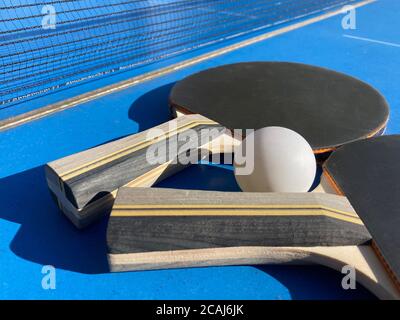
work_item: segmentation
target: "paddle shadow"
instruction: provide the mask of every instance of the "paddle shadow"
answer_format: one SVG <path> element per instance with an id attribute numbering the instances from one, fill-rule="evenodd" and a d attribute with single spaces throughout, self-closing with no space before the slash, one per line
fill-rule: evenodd
<path id="1" fill-rule="evenodd" d="M 143 95 L 133 102 L 128 112 L 128 117 L 137 123 L 139 127 L 139 131 L 143 131 L 163 123 L 172 119 L 171 113 L 168 102 L 170 92 L 172 88 L 175 83 L 171 83 L 152 90 Z"/>
<path id="2" fill-rule="evenodd" d="M 183 172 L 172 176 L 158 183 L 153 187 L 164 188 L 186 189 L 195 190 L 222 191 L 238 192 L 241 191 L 235 180 L 232 167 L 228 165 L 204 164 L 199 164 L 190 166 L 182 171 Z"/>
<path id="3" fill-rule="evenodd" d="M 344 290 L 341 285 L 342 281 L 344 275 L 337 271 L 321 265 L 309 265 L 307 266 L 257 266 L 256 268 L 269 275 L 284 285 L 290 293 L 292 299 L 297 300 L 376 300 L 376 297 L 361 285 L 358 282 L 355 290 Z"/>
<path id="4" fill-rule="evenodd" d="M 109 272 L 106 256 L 106 247 L 105 234 L 107 222 L 106 218 L 94 225 L 84 230 L 78 230 L 61 214 L 51 197 L 46 184 L 43 165 L 5 178 L 0 180 L 0 201 L 2 205 L 0 213 L 1 218 L 21 225 L 10 245 L 10 249 L 21 258 L 45 265 L 53 265 L 54 267 L 88 274 Z"/>

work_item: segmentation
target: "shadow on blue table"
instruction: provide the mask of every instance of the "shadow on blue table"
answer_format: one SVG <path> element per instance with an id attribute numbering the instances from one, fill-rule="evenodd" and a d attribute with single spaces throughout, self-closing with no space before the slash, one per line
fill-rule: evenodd
<path id="1" fill-rule="evenodd" d="M 0 180 L 0 189 L 3 190 L 0 195 L 0 200 L 2 207 L 0 218 L 20 224 L 20 228 L 10 246 L 12 251 L 22 258 L 42 264 L 50 264 L 58 268 L 87 273 L 94 273 L 107 272 L 106 248 L 105 239 L 106 222 L 105 220 L 83 231 L 78 230 L 60 213 L 47 188 L 43 167 L 38 167 Z"/>
<path id="2" fill-rule="evenodd" d="M 132 120 L 137 123 L 139 127 L 139 131 L 143 131 L 147 129 L 151 128 L 167 121 L 172 118 L 170 109 L 168 101 L 170 92 L 172 88 L 175 83 L 171 83 L 166 85 L 162 86 L 148 92 L 137 99 L 131 106 L 128 113 L 128 117 Z"/>

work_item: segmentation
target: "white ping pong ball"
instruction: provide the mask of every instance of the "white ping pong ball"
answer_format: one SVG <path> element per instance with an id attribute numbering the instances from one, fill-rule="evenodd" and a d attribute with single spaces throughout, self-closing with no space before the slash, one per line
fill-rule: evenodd
<path id="1" fill-rule="evenodd" d="M 309 191 L 315 179 L 317 166 L 315 157 L 312 149 L 308 142 L 300 135 L 296 131 L 281 127 L 267 127 L 255 131 L 248 135 L 243 141 L 235 150 L 235 161 L 234 165 L 236 181 L 241 189 L 246 192 L 305 192 Z M 250 147 L 254 144 L 254 148 Z"/>

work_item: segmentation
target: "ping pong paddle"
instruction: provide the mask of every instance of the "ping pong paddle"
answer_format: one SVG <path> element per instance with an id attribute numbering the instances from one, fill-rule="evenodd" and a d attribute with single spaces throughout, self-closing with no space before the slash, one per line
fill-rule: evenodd
<path id="1" fill-rule="evenodd" d="M 191 115 L 186 117 L 175 119 L 154 128 L 63 158 L 47 164 L 45 168 L 47 182 L 50 190 L 60 209 L 71 221 L 77 228 L 83 228 L 110 212 L 117 189 L 123 186 L 135 186 L 148 187 L 187 166 L 178 159 L 196 150 L 214 152 L 219 152 L 223 143 L 218 143 L 218 139 L 224 139 L 225 143 L 229 145 L 230 136 L 225 136 L 225 129 L 216 123 L 199 115 Z M 149 148 L 157 148 L 165 154 L 165 159 L 161 162 L 152 163 L 148 161 L 147 154 Z M 185 134 L 196 134 L 197 140 L 189 138 L 187 142 L 182 139 L 178 139 L 178 134 L 185 138 Z M 191 164 L 203 155 L 196 152 L 190 162 Z M 201 140 L 206 133 L 205 140 Z"/>
<path id="2" fill-rule="evenodd" d="M 279 264 L 312 262 L 340 270 L 347 264 L 355 268 L 357 280 L 379 297 L 385 299 L 399 298 L 400 278 L 400 235 L 398 231 L 400 224 L 399 205 L 400 186 L 397 182 L 400 178 L 400 135 L 376 137 L 347 144 L 333 152 L 323 166 L 323 175 L 320 190 L 330 191 L 335 190 L 339 195 L 318 192 L 290 194 L 278 193 L 240 193 L 158 189 L 120 188 L 110 218 L 107 232 L 108 256 L 111 271 L 118 271 L 247 264 Z"/>
<path id="3" fill-rule="evenodd" d="M 389 108 L 383 96 L 371 86 L 355 78 L 327 69 L 303 64 L 282 62 L 247 62 L 221 66 L 196 73 L 176 83 L 170 94 L 170 106 L 176 115 L 189 114 L 200 114 L 230 129 L 257 129 L 269 126 L 279 126 L 291 129 L 303 136 L 311 145 L 315 153 L 322 157 L 339 146 L 353 141 L 382 134 L 385 130 L 389 114 Z"/>

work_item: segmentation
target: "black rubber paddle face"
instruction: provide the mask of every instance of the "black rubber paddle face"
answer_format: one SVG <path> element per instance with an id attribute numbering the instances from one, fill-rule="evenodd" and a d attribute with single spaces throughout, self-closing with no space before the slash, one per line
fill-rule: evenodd
<path id="1" fill-rule="evenodd" d="M 365 225 L 384 260 L 389 266 L 398 281 L 400 280 L 400 156 L 400 134 L 391 136 L 384 136 L 356 142 L 343 146 L 333 153 L 324 164 L 324 169 L 332 178 L 340 190 L 346 196 Z"/>
<path id="2" fill-rule="evenodd" d="M 351 77 L 329 70 L 308 65 L 280 62 L 252 62 L 227 65 L 203 71 L 188 77 L 177 83 L 172 90 L 170 97 L 170 106 L 185 113 L 197 113 L 218 122 L 229 129 L 257 129 L 269 126 L 280 126 L 289 128 L 301 134 L 310 144 L 316 153 L 328 152 L 341 145 L 364 138 L 381 134 L 385 129 L 389 113 L 389 108 L 383 96 L 368 84 Z"/>

